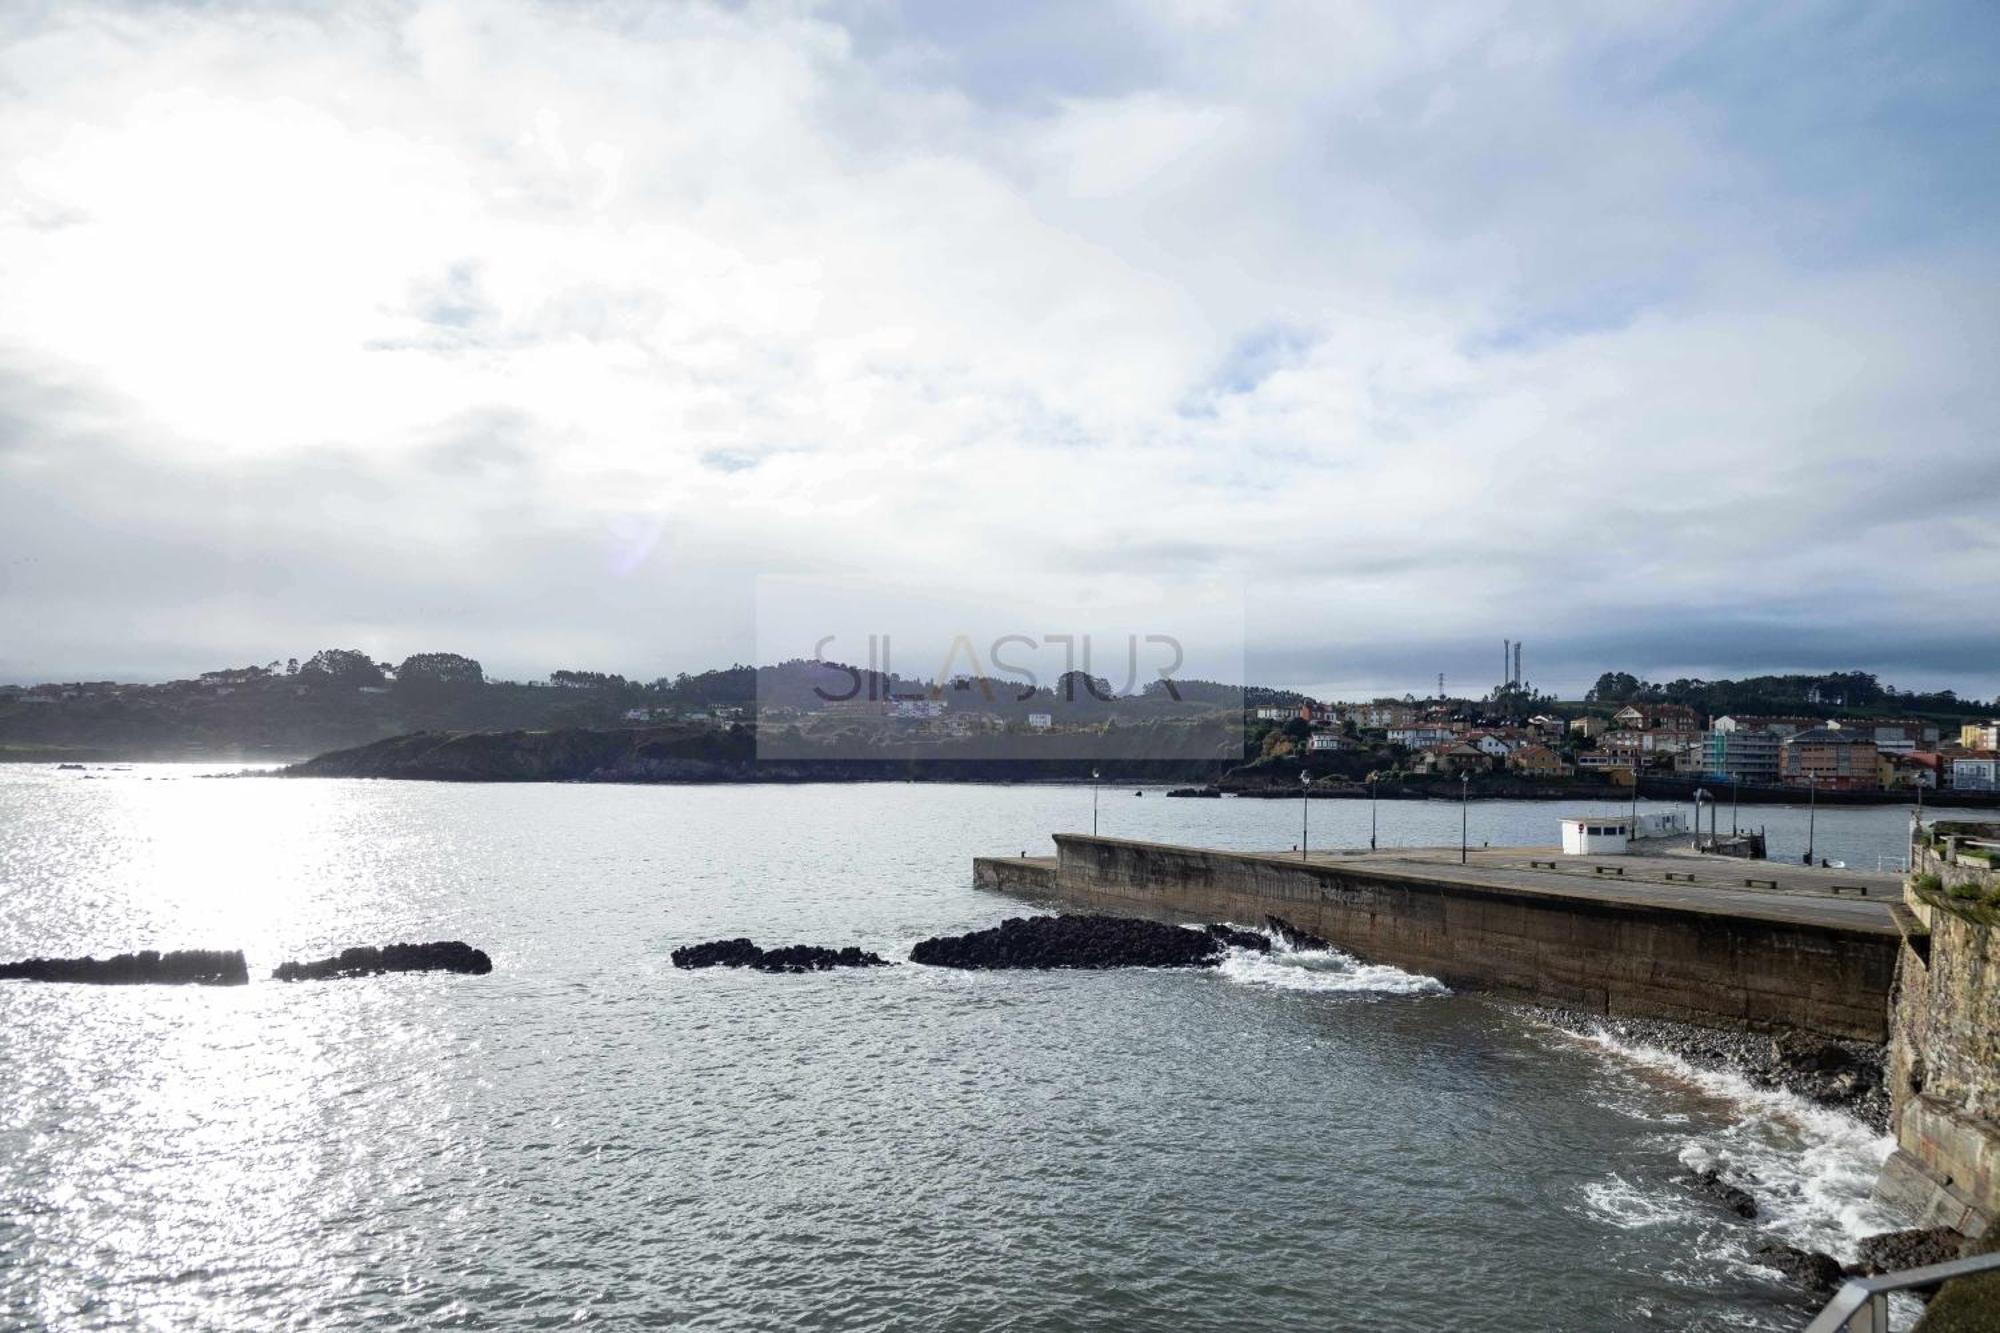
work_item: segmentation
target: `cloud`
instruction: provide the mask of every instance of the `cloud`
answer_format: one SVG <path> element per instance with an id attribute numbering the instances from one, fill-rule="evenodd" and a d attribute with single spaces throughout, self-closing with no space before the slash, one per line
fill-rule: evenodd
<path id="1" fill-rule="evenodd" d="M 1221 580 L 1249 589 L 1257 655 L 1299 681 L 1428 682 L 1448 644 L 1482 684 L 1487 640 L 1575 645 L 1551 685 L 1580 689 L 1597 671 L 1895 665 L 1915 683 L 2000 688 L 1968 617 L 2000 575 L 1992 494 L 1996 311 L 1991 102 L 1981 91 L 2000 28 L 1981 6 L 1942 7 L 1911 23 L 1877 11 L 1811 7 L 1758 18 L 1703 4 L 1580 16 L 1569 7 L 1010 5 L 1004 17 L 873 0 L 837 6 L 460 5 L 441 0 L 349 10 L 72 6 L 14 16 L 0 55 L 0 507 L 9 522 L 0 676 L 153 675 L 364 640 L 381 655 L 450 647 L 522 676 L 582 663 L 648 676 L 744 657 L 757 574 L 944 569 L 961 592 L 1031 583 L 1100 599 Z"/>

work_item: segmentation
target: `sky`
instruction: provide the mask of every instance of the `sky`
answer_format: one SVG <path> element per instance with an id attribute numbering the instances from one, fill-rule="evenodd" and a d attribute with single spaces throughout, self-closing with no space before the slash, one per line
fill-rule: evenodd
<path id="1" fill-rule="evenodd" d="M 1989 4 L 1255 4 L 1208 0 L 1081 3 L 363 4 L 15 4 L 0 11 L 0 680 L 154 679 L 350 646 L 389 659 L 457 650 L 514 679 L 585 667 L 647 679 L 752 657 L 760 580 L 817 576 L 1088 607 L 1240 596 L 1251 679 L 1335 694 L 1480 692 L 1497 680 L 1502 637 L 1522 639 L 1528 680 L 1570 697 L 1611 669 L 1656 678 L 1864 668 L 1900 685 L 2000 694 L 2000 280 L 2000 10 Z"/>

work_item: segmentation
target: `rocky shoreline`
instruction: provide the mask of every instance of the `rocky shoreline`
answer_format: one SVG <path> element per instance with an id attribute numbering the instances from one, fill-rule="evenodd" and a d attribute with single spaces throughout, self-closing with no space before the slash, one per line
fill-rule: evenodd
<path id="1" fill-rule="evenodd" d="M 1604 1014 L 1512 1003 L 1506 1007 L 1573 1034 L 1590 1038 L 1605 1033 L 1620 1041 L 1659 1048 L 1705 1070 L 1737 1073 L 1757 1087 L 1785 1090 L 1814 1103 L 1852 1114 L 1878 1133 L 1887 1133 L 1889 1105 L 1885 1084 L 1886 1047 L 1872 1043 L 1710 1028 L 1670 1020 L 1608 1016 Z"/>

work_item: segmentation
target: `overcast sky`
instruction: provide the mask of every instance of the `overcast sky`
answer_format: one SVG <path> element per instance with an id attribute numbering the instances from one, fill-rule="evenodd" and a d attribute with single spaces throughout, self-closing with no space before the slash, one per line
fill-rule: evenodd
<path id="1" fill-rule="evenodd" d="M 453 649 L 517 678 L 584 666 L 646 678 L 750 657 L 757 575 L 871 576 L 1085 603 L 1247 588 L 1252 677 L 1333 692 L 1487 688 L 1503 635 L 1524 639 L 1529 678 L 1572 694 L 1606 668 L 1657 676 L 1857 667 L 1902 684 L 2000 692 L 1999 6 L 1233 3 L 855 4 L 10 5 L 0 23 L 0 679 L 156 678 L 352 645 L 386 658 Z"/>

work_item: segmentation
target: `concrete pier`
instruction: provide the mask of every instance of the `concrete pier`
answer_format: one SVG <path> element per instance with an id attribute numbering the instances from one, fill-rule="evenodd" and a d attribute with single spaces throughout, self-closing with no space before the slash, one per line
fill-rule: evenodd
<path id="1" fill-rule="evenodd" d="M 1080 835 L 1056 835 L 1056 858 L 981 858 L 973 866 L 976 885 L 1029 898 L 1158 916 L 1257 923 L 1274 914 L 1368 960 L 1430 974 L 1455 987 L 1598 1012 L 1758 1029 L 1794 1028 L 1828 1036 L 1884 1041 L 1900 936 L 1889 906 L 1901 898 L 1900 876 L 1688 856 L 1565 857 L 1554 848 L 1479 849 L 1459 865 L 1459 849 L 1341 850 L 1313 854 L 1237 852 Z"/>

